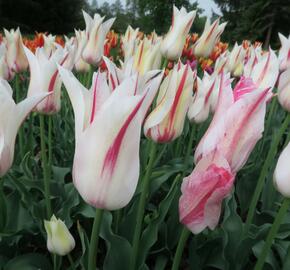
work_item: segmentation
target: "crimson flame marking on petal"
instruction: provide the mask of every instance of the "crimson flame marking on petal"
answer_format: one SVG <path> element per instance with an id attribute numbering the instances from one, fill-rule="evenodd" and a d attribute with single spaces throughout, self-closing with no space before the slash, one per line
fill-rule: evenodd
<path id="1" fill-rule="evenodd" d="M 116 86 L 115 82 L 111 73 L 110 74 L 110 78 L 112 85 L 112 89 L 113 91 L 116 87 Z"/>
<path id="2" fill-rule="evenodd" d="M 146 96 L 145 94 L 140 101 L 138 103 L 134 109 L 130 114 L 121 128 L 114 140 L 112 144 L 109 148 L 105 156 L 105 157 L 102 169 L 101 175 L 103 175 L 104 171 L 107 170 L 109 171 L 110 175 L 112 175 L 116 164 L 120 149 L 123 139 L 130 124 L 138 112 Z"/>
<path id="3" fill-rule="evenodd" d="M 210 96 L 211 96 L 212 93 L 214 88 L 216 79 L 215 79 L 212 84 L 205 98 L 205 103 L 206 105 L 208 101 Z"/>
<path id="4" fill-rule="evenodd" d="M 247 121 L 248 121 L 251 116 L 255 111 L 260 104 L 266 97 L 270 89 L 271 88 L 268 88 L 262 92 L 257 100 L 252 106 L 250 109 L 244 116 L 239 127 L 234 134 L 232 138 L 233 138 L 228 148 L 229 149 L 235 149 L 238 144 L 238 142 L 241 135 L 242 137 L 243 131 L 243 130 L 246 126 Z M 228 157 L 228 160 L 231 160 L 232 154 L 233 156 L 234 151 L 230 151 L 230 157 Z"/>
<path id="5" fill-rule="evenodd" d="M 268 51 L 268 55 L 266 63 L 263 68 L 262 72 L 261 72 L 259 77 L 257 81 L 257 84 L 260 84 L 263 80 L 267 71 L 269 66 L 271 53 L 269 52 Z"/>
<path id="6" fill-rule="evenodd" d="M 195 207 L 180 220 L 181 222 L 182 223 L 186 225 L 191 223 L 199 218 L 204 218 L 204 213 L 207 201 L 217 189 L 222 188 L 227 185 L 227 184 L 233 177 L 234 176 L 230 172 L 225 169 L 221 167 L 218 167 L 214 164 L 207 168 L 207 171 L 212 171 L 215 175 L 217 179 L 216 179 L 215 183 L 212 183 L 213 179 L 207 184 L 213 184 L 207 187 L 209 188 L 209 189 L 205 196 L 201 198 L 201 199 Z"/>
<path id="7" fill-rule="evenodd" d="M 54 87 L 58 73 L 58 69 L 57 69 L 51 78 L 48 88 L 48 92 L 52 92 L 54 89 Z M 60 65 L 62 66 L 67 59 L 69 54 L 67 53 L 64 58 L 61 62 Z"/>
<path id="8" fill-rule="evenodd" d="M 142 41 L 141 47 L 138 59 L 138 67 L 140 65 L 143 53 L 144 45 L 144 41 Z"/>
<path id="9" fill-rule="evenodd" d="M 96 105 L 96 94 L 98 82 L 99 74 L 99 72 L 98 72 L 96 77 L 94 85 L 93 100 L 91 115 L 90 119 L 90 123 L 92 123 L 94 119 L 95 115 Z"/>
<path id="10" fill-rule="evenodd" d="M 205 40 L 205 42 L 209 42 L 208 41 L 213 33 L 213 32 L 215 29 L 218 22 L 218 20 L 216 20 L 213 26 L 212 26 L 210 31 L 207 36 Z"/>

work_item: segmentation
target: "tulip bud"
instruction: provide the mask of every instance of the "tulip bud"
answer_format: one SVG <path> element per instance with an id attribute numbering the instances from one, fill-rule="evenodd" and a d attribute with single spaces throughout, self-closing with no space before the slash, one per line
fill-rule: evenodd
<path id="1" fill-rule="evenodd" d="M 219 19 L 215 20 L 213 24 L 211 26 L 209 18 L 207 18 L 203 33 L 195 44 L 194 47 L 194 52 L 195 56 L 200 57 L 206 57 L 210 56 L 211 53 L 214 48 L 215 44 L 218 42 L 220 36 L 224 30 L 225 27 L 227 23 L 223 23 L 219 26 Z"/>
<path id="2" fill-rule="evenodd" d="M 5 29 L 4 30 L 6 38 L 7 56 L 7 63 L 9 67 L 12 71 L 19 72 L 24 71 L 26 70 L 28 66 L 28 62 L 23 49 L 23 43 L 21 34 L 19 29 L 18 27 L 16 31 L 13 30 L 13 28 L 10 32 Z"/>
<path id="3" fill-rule="evenodd" d="M 290 68 L 289 68 L 286 70 L 280 75 L 278 87 L 278 100 L 280 104 L 286 111 L 290 112 Z"/>
<path id="4" fill-rule="evenodd" d="M 104 17 L 100 17 L 100 14 L 95 14 L 93 19 L 90 15 L 83 11 L 84 18 L 86 23 L 86 33 L 88 41 L 85 47 L 82 55 L 84 60 L 88 63 L 94 65 L 99 65 L 102 59 L 104 52 L 104 47 L 106 36 L 115 20 L 115 18 L 110 19 L 104 22 L 103 23 Z"/>
<path id="5" fill-rule="evenodd" d="M 86 32 L 84 31 L 76 31 L 75 29 L 75 33 L 77 42 L 77 50 L 75 58 L 75 70 L 79 72 L 88 72 L 90 69 L 90 65 L 83 60 L 82 55 L 84 48 L 85 47 L 87 43 L 87 39 Z"/>
<path id="6" fill-rule="evenodd" d="M 281 48 L 280 48 L 278 57 L 280 65 L 280 70 L 283 71 L 289 68 L 290 66 L 290 36 L 287 38 L 283 35 L 280 33 L 278 33 L 281 44 Z"/>
<path id="7" fill-rule="evenodd" d="M 228 69 L 231 73 L 233 76 L 238 77 L 242 75 L 243 73 L 244 64 L 244 60 L 246 52 L 242 45 L 237 45 L 239 44 L 235 43 L 234 47 L 230 54 L 229 58 Z"/>
<path id="8" fill-rule="evenodd" d="M 135 30 L 129 25 L 127 28 L 127 29 L 124 36 L 122 36 L 122 48 L 124 52 L 124 62 L 127 62 L 134 54 L 137 46 L 137 42 L 140 40 L 137 37 L 139 30 L 139 28 L 135 29 Z"/>
<path id="9" fill-rule="evenodd" d="M 285 197 L 290 198 L 290 168 L 289 164 L 290 154 L 290 144 L 289 142 L 285 149 L 281 153 L 276 166 L 274 173 L 273 179 L 274 185 L 279 192 Z"/>
<path id="10" fill-rule="evenodd" d="M 56 44 L 55 46 L 56 37 L 50 34 L 48 35 L 43 35 L 44 43 L 43 47 L 44 49 L 45 54 L 48 58 L 56 49 Z"/>
<path id="11" fill-rule="evenodd" d="M 50 252 L 58 255 L 61 256 L 67 255 L 69 253 L 74 249 L 75 245 L 75 241 L 73 237 L 62 220 L 58 219 L 53 215 L 50 220 L 50 221 L 45 220 L 44 223 L 45 229 L 47 233 L 47 248 Z"/>
<path id="12" fill-rule="evenodd" d="M 0 46 L 0 78 L 7 80 L 12 80 L 14 78 L 15 72 L 13 70 L 9 69 L 7 62 L 6 55 L 6 51 L 7 53 L 6 47 L 4 43 L 1 43 Z"/>
<path id="13" fill-rule="evenodd" d="M 161 44 L 161 51 L 163 56 L 171 60 L 176 60 L 180 58 L 186 39 L 186 37 L 190 29 L 196 15 L 196 11 L 192 11 L 188 13 L 183 6 L 179 11 L 177 7 L 173 6 L 173 11 L 172 24 L 168 32 L 164 38 Z"/>
<path id="14" fill-rule="evenodd" d="M 193 90 L 193 84 L 196 74 L 197 73 L 193 73 L 189 65 L 183 65 L 179 62 L 163 81 L 161 85 L 157 99 L 156 108 L 150 113 L 145 122 L 144 127 L 144 131 L 145 135 L 153 140 L 153 141 L 161 143 L 172 141 L 181 135 L 186 115 L 191 101 Z"/>

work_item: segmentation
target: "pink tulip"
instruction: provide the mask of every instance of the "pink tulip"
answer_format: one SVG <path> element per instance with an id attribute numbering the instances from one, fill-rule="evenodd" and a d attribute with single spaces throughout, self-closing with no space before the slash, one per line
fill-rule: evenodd
<path id="1" fill-rule="evenodd" d="M 233 92 L 229 80 L 221 80 L 218 103 L 217 108 L 210 126 L 197 147 L 195 154 L 195 161 L 196 163 L 203 157 L 215 150 L 217 150 L 222 153 L 230 165 L 233 172 L 237 172 L 245 163 L 257 141 L 261 138 L 264 127 L 264 121 L 266 106 L 266 102 L 269 97 L 269 89 L 261 90 L 256 87 L 251 80 L 252 79 L 242 77 L 240 81 L 235 88 Z"/>
<path id="2" fill-rule="evenodd" d="M 201 159 L 189 177 L 184 178 L 181 189 L 182 193 L 179 203 L 179 208 L 180 222 L 190 229 L 194 234 L 198 234 L 207 227 L 214 229 L 217 225 L 220 217 L 222 200 L 229 194 L 232 188 L 235 176 L 231 171 L 231 169 L 226 159 L 219 153 L 215 151 L 206 156 Z"/>
<path id="3" fill-rule="evenodd" d="M 182 189 L 182 194 L 179 204 L 180 221 L 190 229 L 194 233 L 198 233 L 208 226 L 211 230 L 217 226 L 220 215 L 222 201 L 231 191 L 236 173 L 246 162 L 257 141 L 261 138 L 264 126 L 264 120 L 269 89 L 263 90 L 258 89 L 253 83 L 251 79 L 242 77 L 232 92 L 229 78 L 225 80 L 222 75 L 220 84 L 218 104 L 212 121 L 207 131 L 200 142 L 195 153 L 195 163 L 197 164 L 191 175 L 183 180 Z"/>

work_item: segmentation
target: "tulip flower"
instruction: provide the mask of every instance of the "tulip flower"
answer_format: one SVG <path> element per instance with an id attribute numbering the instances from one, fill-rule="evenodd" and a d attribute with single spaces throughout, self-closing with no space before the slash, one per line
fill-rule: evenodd
<path id="1" fill-rule="evenodd" d="M 88 63 L 94 65 L 99 65 L 102 59 L 104 52 L 104 47 L 106 36 L 115 20 L 115 18 L 110 19 L 104 22 L 103 23 L 104 17 L 100 17 L 100 14 L 95 14 L 93 19 L 90 15 L 83 11 L 83 13 L 86 25 L 86 33 L 88 41 L 83 51 L 82 58 Z"/>
<path id="2" fill-rule="evenodd" d="M 278 57 L 280 66 L 279 66 L 281 71 L 283 71 L 290 67 L 290 34 L 288 38 L 287 38 L 283 35 L 280 33 L 278 33 L 281 44 L 281 48 L 280 48 Z"/>
<path id="3" fill-rule="evenodd" d="M 244 65 L 244 69 L 243 76 L 247 77 L 251 77 L 255 64 L 256 65 L 260 62 L 262 58 L 262 54 L 261 47 L 256 47 L 255 49 L 252 45 L 248 50 L 248 56 L 246 60 Z"/>
<path id="4" fill-rule="evenodd" d="M 49 58 L 47 56 L 43 48 L 37 48 L 35 54 L 25 47 L 25 52 L 27 56 L 29 62 L 30 72 L 31 76 L 28 91 L 28 97 L 33 96 L 39 93 L 47 93 L 51 92 L 52 94 L 36 106 L 35 111 L 45 114 L 50 114 L 57 113 L 60 109 L 61 81 L 58 72 L 57 68 L 57 64 L 64 64 L 68 56 L 68 52 L 61 47 L 59 45 L 56 51 L 55 50 Z"/>
<path id="5" fill-rule="evenodd" d="M 289 68 L 286 70 L 280 75 L 278 87 L 278 100 L 280 104 L 286 111 L 290 112 L 290 68 Z"/>
<path id="6" fill-rule="evenodd" d="M 227 68 L 229 60 L 229 54 L 226 50 L 224 53 L 219 56 L 216 60 L 214 68 L 214 72 L 218 74 L 222 73 L 222 72 L 226 73 L 228 72 L 228 68 Z"/>
<path id="7" fill-rule="evenodd" d="M 257 88 L 250 78 L 246 78 L 242 77 L 232 92 L 230 83 L 230 79 L 226 79 L 222 76 L 220 82 L 219 96 L 216 110 L 212 121 L 208 129 L 197 147 L 195 154 L 195 163 L 197 164 L 191 175 L 183 180 L 182 189 L 182 195 L 179 202 L 179 207 L 180 221 L 190 229 L 194 233 L 198 233 L 208 226 L 212 230 L 217 226 L 220 215 L 222 201 L 231 191 L 236 173 L 242 168 L 248 158 L 256 143 L 261 137 L 263 131 L 267 97 L 270 89 L 262 90 Z"/>
<path id="8" fill-rule="evenodd" d="M 243 73 L 244 64 L 244 60 L 246 52 L 242 45 L 237 45 L 239 44 L 235 43 L 234 47 L 231 52 L 229 58 L 228 69 L 231 73 L 233 76 L 238 77 L 242 75 Z"/>
<path id="9" fill-rule="evenodd" d="M 228 162 L 233 172 L 237 172 L 245 163 L 257 141 L 261 138 L 264 127 L 264 120 L 266 108 L 266 101 L 268 101 L 270 89 L 268 88 L 264 90 L 258 89 L 251 79 L 242 77 L 232 92 L 230 84 L 230 80 L 222 77 L 220 85 L 218 104 L 212 121 L 208 129 L 198 145 L 195 154 L 195 163 L 211 152 L 217 150 L 224 155 L 225 158 Z"/>
<path id="10" fill-rule="evenodd" d="M 173 11 L 172 24 L 168 32 L 165 36 L 161 44 L 161 49 L 162 55 L 168 59 L 172 60 L 176 60 L 180 58 L 186 39 L 193 22 L 196 15 L 196 11 L 187 12 L 183 6 L 179 11 L 177 7 L 173 6 Z"/>
<path id="11" fill-rule="evenodd" d="M 207 227 L 213 230 L 217 225 L 220 217 L 222 201 L 230 192 L 233 186 L 235 175 L 231 171 L 231 169 L 226 159 L 221 154 L 216 151 L 211 153 L 200 160 L 193 171 L 188 177 L 184 178 L 181 188 L 182 194 L 179 201 L 179 212 L 180 222 L 186 226 L 189 230 L 195 234 L 199 233 Z"/>
<path id="12" fill-rule="evenodd" d="M 82 55 L 85 45 L 86 47 L 87 39 L 86 33 L 87 32 L 78 30 L 80 31 L 75 30 L 75 34 L 77 42 L 77 50 L 75 60 L 75 70 L 79 72 L 88 72 L 90 69 L 90 65 L 83 60 Z"/>
<path id="13" fill-rule="evenodd" d="M 23 42 L 19 27 L 15 32 L 13 28 L 10 32 L 8 30 L 4 29 L 5 37 L 6 37 L 7 57 L 6 55 L 8 65 L 10 70 L 17 72 L 25 71 L 28 67 L 28 62 L 23 49 Z"/>
<path id="14" fill-rule="evenodd" d="M 275 169 L 274 174 L 273 180 L 275 188 L 286 198 L 290 198 L 290 169 L 289 165 L 290 151 L 290 144 L 289 142 L 285 149 L 281 153 L 279 158 Z"/>
<path id="15" fill-rule="evenodd" d="M 137 37 L 138 36 L 139 28 L 135 29 L 135 30 L 129 25 L 127 28 L 127 29 L 124 36 L 122 36 L 122 47 L 124 54 L 124 62 L 127 62 L 134 54 L 136 50 L 138 41 L 139 41 Z"/>
<path id="16" fill-rule="evenodd" d="M 251 77 L 256 86 L 262 89 L 269 88 L 273 89 L 272 88 L 274 87 L 278 77 L 279 73 L 279 63 L 276 55 L 270 48 L 269 52 L 266 53 L 261 57 L 259 62 L 255 65 L 254 66 L 250 77 Z"/>
<path id="17" fill-rule="evenodd" d="M 99 72 L 94 74 L 93 79 L 93 84 L 91 90 L 87 90 L 74 76 L 71 72 L 59 67 L 60 73 L 72 103 L 75 116 L 75 122 L 76 142 L 73 169 L 73 178 L 74 184 L 82 197 L 87 203 L 97 208 L 112 210 L 121 208 L 128 204 L 132 197 L 136 188 L 139 175 L 139 148 L 141 128 L 145 115 L 154 98 L 162 78 L 163 74 L 158 75 L 157 72 L 146 82 L 143 89 L 136 90 L 138 83 L 137 75 L 132 76 L 125 79 L 112 93 L 107 84 L 105 75 Z M 141 94 L 134 95 L 136 92 Z"/>
<path id="18" fill-rule="evenodd" d="M 56 44 L 55 46 L 56 42 L 55 44 L 56 40 L 56 37 L 50 34 L 48 35 L 43 35 L 44 42 L 43 49 L 44 47 L 44 51 L 47 57 L 50 57 L 52 53 L 56 50 Z"/>
<path id="19" fill-rule="evenodd" d="M 0 78 L 7 80 L 12 80 L 14 78 L 15 72 L 13 70 L 9 69 L 9 67 L 7 63 L 6 54 L 6 47 L 4 43 L 1 43 L 0 46 Z"/>
<path id="20" fill-rule="evenodd" d="M 219 19 L 215 20 L 210 26 L 210 22 L 209 18 L 207 18 L 203 33 L 194 45 L 194 52 L 195 56 L 200 57 L 209 57 L 219 39 L 221 34 L 222 34 L 227 23 L 223 23 L 219 25 Z"/>
<path id="21" fill-rule="evenodd" d="M 205 121 L 209 117 L 209 111 L 214 112 L 216 107 L 220 82 L 220 74 L 214 73 L 211 75 L 205 72 L 202 80 L 197 77 L 197 88 L 191 104 L 188 111 L 188 117 L 191 122 L 200 123 Z"/>
<path id="22" fill-rule="evenodd" d="M 61 256 L 67 255 L 69 253 L 74 249 L 75 245 L 75 240 L 62 220 L 58 219 L 53 215 L 49 221 L 45 220 L 44 223 L 45 228 L 47 235 L 47 248 L 50 252 L 58 255 Z"/>
<path id="23" fill-rule="evenodd" d="M 162 57 L 160 50 L 160 46 L 161 44 L 160 42 L 153 44 L 151 40 L 144 38 L 139 44 L 135 54 L 134 57 L 134 61 L 133 66 L 134 70 L 139 72 L 144 75 L 148 71 L 160 68 Z"/>
<path id="24" fill-rule="evenodd" d="M 191 101 L 193 90 L 193 85 L 196 73 L 191 71 L 189 64 L 183 65 L 179 62 L 169 73 L 162 83 L 159 92 L 157 99 L 156 108 L 150 113 L 145 122 L 144 127 L 144 132 L 146 136 L 156 142 L 163 143 L 172 141 L 181 135 L 186 115 Z"/>
<path id="25" fill-rule="evenodd" d="M 12 97 L 12 90 L 10 86 L 6 80 L 0 79 L 0 104 L 1 102 L 0 113 L 1 116 L 0 121 L 0 176 L 2 176 L 8 171 L 11 166 L 13 162 L 14 155 L 15 141 L 18 130 L 22 123 L 31 111 L 47 94 L 41 94 L 33 97 L 27 98 L 21 102 L 16 105 Z"/>

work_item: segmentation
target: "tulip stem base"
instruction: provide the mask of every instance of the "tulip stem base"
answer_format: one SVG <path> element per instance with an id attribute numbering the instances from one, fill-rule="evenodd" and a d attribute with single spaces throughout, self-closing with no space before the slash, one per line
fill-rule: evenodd
<path id="1" fill-rule="evenodd" d="M 132 248 L 132 252 L 131 265 L 130 269 L 135 270 L 136 268 L 137 259 L 139 247 L 140 237 L 142 228 L 142 224 L 145 211 L 145 205 L 148 194 L 148 190 L 150 185 L 150 179 L 157 151 L 157 144 L 152 141 L 151 140 L 149 159 L 148 166 L 144 177 L 142 181 L 143 183 L 141 195 L 139 201 L 137 215 L 136 220 L 136 224 L 133 237 Z"/>
<path id="2" fill-rule="evenodd" d="M 270 230 L 267 237 L 266 241 L 264 245 L 261 253 L 258 258 L 258 260 L 254 269 L 255 270 L 262 270 L 265 262 L 265 260 L 271 248 L 274 239 L 285 216 L 287 212 L 290 205 L 290 199 L 286 198 L 283 201 Z"/>
<path id="3" fill-rule="evenodd" d="M 103 209 L 98 209 L 97 207 L 92 230 L 91 236 L 89 249 L 88 264 L 88 270 L 96 270 L 96 265 L 97 255 L 98 249 L 99 235 L 102 219 L 103 213 Z"/>
<path id="4" fill-rule="evenodd" d="M 75 264 L 73 260 L 71 255 L 69 254 L 71 253 L 67 254 L 67 256 L 71 266 L 71 269 L 74 270 L 76 269 Z"/>
<path id="5" fill-rule="evenodd" d="M 184 227 L 181 233 L 177 248 L 175 254 L 172 267 L 171 269 L 174 270 L 178 270 L 185 245 L 189 237 L 191 232 L 186 228 Z"/>
<path id="6" fill-rule="evenodd" d="M 278 145 L 290 122 L 290 114 L 288 114 L 281 127 L 279 131 L 276 133 L 272 142 L 268 153 L 264 164 L 261 171 L 254 193 L 249 209 L 247 217 L 246 222 L 244 233 L 244 237 L 248 234 L 250 226 L 252 223 L 257 204 L 264 185 L 264 181 L 268 172 L 270 165 L 271 165 L 276 153 Z"/>
<path id="7" fill-rule="evenodd" d="M 40 125 L 40 130 L 41 150 L 41 155 L 43 172 L 44 186 L 44 190 L 45 200 L 47 215 L 47 219 L 50 219 L 51 217 L 52 212 L 51 208 L 50 191 L 50 182 L 49 175 L 47 158 L 46 151 L 45 134 L 44 115 L 39 115 Z"/>

